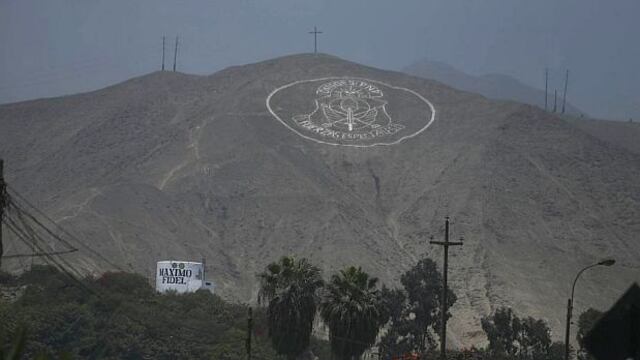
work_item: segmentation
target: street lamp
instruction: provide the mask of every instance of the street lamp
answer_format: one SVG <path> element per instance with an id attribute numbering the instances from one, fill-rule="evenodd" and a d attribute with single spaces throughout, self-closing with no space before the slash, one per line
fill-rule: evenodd
<path id="1" fill-rule="evenodd" d="M 575 287 L 578 279 L 582 273 L 588 269 L 598 266 L 611 266 L 615 264 L 615 259 L 605 259 L 595 264 L 590 265 L 580 270 L 577 274 L 573 282 L 571 296 L 568 300 L 567 313 L 566 327 L 565 340 L 565 360 L 569 360 L 570 344 L 569 345 L 570 335 L 570 327 L 572 315 L 574 295 Z"/>

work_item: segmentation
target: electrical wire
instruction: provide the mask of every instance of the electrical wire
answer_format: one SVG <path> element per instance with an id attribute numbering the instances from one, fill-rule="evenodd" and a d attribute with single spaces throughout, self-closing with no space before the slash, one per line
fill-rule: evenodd
<path id="1" fill-rule="evenodd" d="M 56 259 L 54 254 L 46 249 L 41 243 L 43 240 L 39 237 L 37 232 L 28 224 L 27 219 L 37 221 L 34 216 L 23 210 L 12 201 L 10 216 L 5 217 L 4 222 L 9 230 L 28 246 L 36 248 L 45 257 L 47 262 L 59 270 L 77 286 L 95 296 L 101 301 L 105 301 L 109 295 L 105 293 L 102 289 L 91 287 L 86 283 L 80 280 L 83 273 L 67 261 L 63 259 Z M 181 331 L 181 340 L 187 340 L 200 339 L 199 334 L 203 333 L 203 328 L 199 328 L 178 324 Z M 121 313 L 122 315 L 143 328 L 148 328 L 143 318 L 139 318 L 126 311 L 126 304 L 121 302 L 116 309 L 116 313 Z M 78 317 L 72 324 L 76 322 L 83 315 L 79 315 Z M 48 234 L 53 234 L 51 230 L 46 229 Z M 220 343 L 235 343 L 234 341 Z M 166 306 L 165 310 L 170 310 Z M 39 225 L 44 226 L 38 221 Z"/>
<path id="2" fill-rule="evenodd" d="M 24 221 L 23 217 L 25 216 L 29 218 L 48 234 L 55 239 L 59 241 L 68 247 L 72 250 L 78 250 L 73 245 L 53 232 L 39 221 L 32 215 L 23 209 L 10 198 L 10 205 L 18 212 L 18 216 Z"/>
<path id="3" fill-rule="evenodd" d="M 86 244 L 52 219 L 43 212 L 36 207 L 23 196 L 18 192 L 11 186 L 7 183 L 7 189 L 11 191 L 12 193 L 29 207 L 35 212 L 55 227 L 64 234 L 74 241 L 83 248 L 87 251 L 115 269 L 124 272 L 122 268 L 107 258 L 87 244 Z M 42 223 L 39 224 L 44 227 Z"/>
<path id="4" fill-rule="evenodd" d="M 29 246 L 32 245 L 39 251 L 44 253 L 48 263 L 59 270 L 77 286 L 81 289 L 97 297 L 98 300 L 105 301 L 109 295 L 104 292 L 104 290 L 90 287 L 89 285 L 78 278 L 79 271 L 66 261 L 61 259 L 55 259 L 53 255 L 49 254 L 35 238 L 36 234 L 32 232 L 28 225 L 23 223 L 19 225 L 11 216 L 7 216 L 3 221 L 9 230 L 20 240 Z M 202 333 L 203 329 L 180 325 L 179 326 L 182 336 L 182 340 L 186 340 L 201 339 L 198 335 Z M 138 318 L 125 311 L 125 303 L 119 304 L 115 313 L 120 312 L 122 315 L 143 328 L 147 328 L 147 325 L 142 318 Z M 79 314 L 78 318 L 83 316 Z M 183 334 L 185 330 L 188 332 Z"/>
<path id="5" fill-rule="evenodd" d="M 37 253 L 21 254 L 3 255 L 3 259 L 27 258 L 30 257 L 42 257 L 48 255 L 62 255 L 72 253 L 78 251 L 78 249 L 70 249 L 72 250 L 56 251 L 55 251 L 47 253 Z"/>
<path id="6" fill-rule="evenodd" d="M 11 232 L 21 241 L 40 252 L 33 254 L 21 254 L 5 256 L 2 258 L 13 258 L 35 256 L 42 257 L 69 278 L 77 286 L 95 296 L 100 300 L 104 301 L 106 297 L 102 290 L 93 289 L 80 279 L 83 273 L 65 260 L 56 258 L 57 256 L 79 251 L 71 243 L 55 233 L 17 202 L 10 195 L 9 206 L 10 210 L 3 221 Z M 99 253 L 65 229 L 36 207 L 14 189 L 7 185 L 12 194 L 57 228 L 61 232 L 75 241 L 87 250 L 118 270 L 123 271 L 120 267 Z M 43 231 L 50 236 L 72 249 L 58 251 L 47 249 L 48 245 L 33 227 L 28 224 L 29 221 L 33 222 Z M 314 333 L 346 342 L 370 347 L 370 344 L 352 339 L 336 336 L 331 336 L 329 332 L 316 329 Z M 146 322 L 125 312 L 125 304 L 120 304 L 117 309 L 124 317 L 146 329 Z M 193 335 L 198 335 L 204 329 L 181 325 L 180 330 L 187 330 Z M 194 340 L 194 336 L 184 333 L 184 339 Z M 74 325 L 83 315 L 79 315 L 77 319 L 70 324 Z M 236 341 L 229 341 L 224 343 L 232 344 Z"/>
<path id="7" fill-rule="evenodd" d="M 9 230 L 15 234 L 19 239 L 29 246 L 31 245 L 43 253 L 48 252 L 40 246 L 34 239 L 29 239 L 31 238 L 30 234 L 29 234 L 22 229 L 20 227 L 11 217 L 6 217 L 3 221 Z M 51 264 L 65 275 L 76 284 L 93 294 L 96 294 L 93 290 L 89 288 L 83 283 L 62 264 L 50 255 L 44 255 Z"/>

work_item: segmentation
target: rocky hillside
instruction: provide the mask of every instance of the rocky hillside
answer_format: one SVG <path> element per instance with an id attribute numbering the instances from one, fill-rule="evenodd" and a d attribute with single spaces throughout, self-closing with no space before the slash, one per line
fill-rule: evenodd
<path id="1" fill-rule="evenodd" d="M 121 267 L 151 276 L 156 260 L 204 258 L 222 296 L 245 301 L 256 299 L 256 272 L 285 253 L 308 257 L 328 272 L 355 263 L 390 284 L 398 281 L 399 274 L 427 254 L 440 262 L 441 250 L 428 244 L 429 236 L 442 237 L 445 215 L 453 218 L 453 238 L 464 236 L 464 247 L 452 249 L 450 280 L 458 296 L 450 327 L 453 344 L 465 346 L 483 341 L 478 320 L 498 306 L 511 306 L 520 314 L 547 319 L 560 339 L 569 287 L 577 270 L 606 256 L 616 256 L 617 266 L 586 272 L 577 289 L 576 311 L 609 305 L 634 280 L 640 280 L 640 181 L 640 155 L 598 139 L 531 105 L 494 101 L 431 81 L 399 73 L 379 70 L 325 55 L 297 55 L 227 69 L 207 77 L 160 71 L 91 93 L 0 106 L 0 156 L 6 160 L 8 182 L 47 213 Z M 87 271 L 107 271 L 110 266 L 84 252 L 69 258 Z"/>
<path id="2" fill-rule="evenodd" d="M 640 155 L 640 123 L 631 121 L 626 122 L 618 121 L 597 120 L 577 118 L 567 119 L 573 125 L 597 138 Z"/>

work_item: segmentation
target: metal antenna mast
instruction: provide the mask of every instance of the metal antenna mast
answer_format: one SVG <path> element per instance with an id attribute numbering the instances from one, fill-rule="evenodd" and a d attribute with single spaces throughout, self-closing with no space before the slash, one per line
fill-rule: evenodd
<path id="1" fill-rule="evenodd" d="M 545 102 L 544 100 L 545 108 L 544 106 L 545 111 L 548 111 L 548 68 L 545 68 Z"/>
<path id="2" fill-rule="evenodd" d="M 314 35 L 314 54 L 317 54 L 317 35 L 323 33 L 322 31 L 318 31 L 316 26 L 314 26 L 314 31 L 308 33 Z"/>
<path id="3" fill-rule="evenodd" d="M 3 168 L 4 164 L 4 160 L 0 158 L 0 267 L 3 253 L 3 245 L 2 230 L 2 226 L 4 218 L 4 210 L 8 203 L 7 199 L 6 190 L 6 184 L 4 180 Z"/>
<path id="4" fill-rule="evenodd" d="M 251 346 L 253 327 L 253 320 L 252 307 L 248 307 L 247 331 L 246 346 L 247 356 L 247 360 L 252 360 L 252 350 Z"/>
<path id="5" fill-rule="evenodd" d="M 163 36 L 162 41 L 162 65 L 161 70 L 164 71 L 165 69 L 165 36 Z"/>
<path id="6" fill-rule="evenodd" d="M 455 242 L 449 242 L 450 218 L 447 216 L 445 220 L 445 241 L 430 241 L 430 244 L 439 245 L 444 247 L 443 283 L 443 288 L 441 300 L 441 314 L 442 318 L 441 323 L 441 332 L 440 336 L 441 344 L 441 359 L 446 360 L 446 338 L 448 301 L 448 252 L 450 246 L 463 246 L 463 241 Z"/>
<path id="7" fill-rule="evenodd" d="M 175 44 L 174 55 L 173 70 L 175 73 L 176 69 L 177 56 L 178 50 L 178 43 L 179 39 L 177 35 L 176 37 Z"/>
<path id="8" fill-rule="evenodd" d="M 569 70 L 567 68 L 566 72 L 565 81 L 564 91 L 562 108 L 561 113 L 564 114 L 565 112 L 566 100 L 568 85 L 569 74 Z"/>

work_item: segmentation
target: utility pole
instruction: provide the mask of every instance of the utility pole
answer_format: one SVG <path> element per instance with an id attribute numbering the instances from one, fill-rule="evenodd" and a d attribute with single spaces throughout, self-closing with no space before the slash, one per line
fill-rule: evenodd
<path id="1" fill-rule="evenodd" d="M 316 26 L 314 26 L 314 31 L 308 33 L 314 35 L 314 54 L 317 54 L 317 36 L 318 34 L 322 34 L 324 32 L 318 31 Z"/>
<path id="2" fill-rule="evenodd" d="M 173 70 L 175 73 L 176 69 L 177 56 L 178 50 L 178 43 L 179 39 L 177 35 L 176 37 L 175 44 L 174 55 Z"/>
<path id="3" fill-rule="evenodd" d="M 544 102 L 545 106 L 544 107 L 545 111 L 548 111 L 548 68 L 545 68 L 545 98 Z"/>
<path id="4" fill-rule="evenodd" d="M 566 72 L 565 81 L 564 91 L 562 108 L 561 113 L 564 114 L 565 112 L 566 100 L 568 85 L 569 74 L 569 70 L 567 68 Z"/>
<path id="5" fill-rule="evenodd" d="M 565 341 L 565 349 L 564 360 L 570 360 L 570 331 L 572 315 L 574 299 L 575 290 L 576 284 L 581 274 L 585 271 L 592 268 L 599 266 L 611 266 L 615 264 L 616 260 L 612 258 L 607 258 L 609 259 L 604 259 L 597 263 L 585 267 L 578 272 L 573 282 L 571 293 L 571 297 L 568 299 L 567 312 L 566 324 Z"/>
<path id="6" fill-rule="evenodd" d="M 164 71 L 165 69 L 165 36 L 163 36 L 162 41 L 162 65 L 161 70 Z"/>
<path id="7" fill-rule="evenodd" d="M 206 286 L 206 258 L 204 257 L 202 257 L 202 270 L 203 268 L 202 277 L 201 288 L 205 288 Z"/>
<path id="8" fill-rule="evenodd" d="M 252 308 L 250 306 L 248 309 L 248 327 L 246 343 L 247 359 L 247 360 L 251 360 L 252 359 L 251 348 L 253 325 Z"/>
<path id="9" fill-rule="evenodd" d="M 439 245 L 444 247 L 443 283 L 441 310 L 442 319 L 441 322 L 441 332 L 440 336 L 441 344 L 441 359 L 446 360 L 446 342 L 448 299 L 448 252 L 450 246 L 463 246 L 463 241 L 455 242 L 449 242 L 450 224 L 450 218 L 447 216 L 445 220 L 445 241 L 430 241 L 430 244 Z"/>
<path id="10" fill-rule="evenodd" d="M 4 212 L 6 205 L 7 207 L 6 185 L 3 172 L 4 160 L 0 158 L 0 268 L 2 263 L 3 247 L 2 228 L 4 217 Z"/>
<path id="11" fill-rule="evenodd" d="M 557 89 L 554 89 L 554 100 L 553 113 L 556 113 L 557 111 Z"/>
<path id="12" fill-rule="evenodd" d="M 564 359 L 566 360 L 570 360 L 570 348 L 571 350 L 570 341 L 570 328 L 572 315 L 573 305 L 573 301 L 570 297 L 568 300 L 567 311 L 565 333 L 565 350 Z"/>

